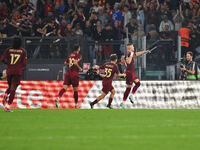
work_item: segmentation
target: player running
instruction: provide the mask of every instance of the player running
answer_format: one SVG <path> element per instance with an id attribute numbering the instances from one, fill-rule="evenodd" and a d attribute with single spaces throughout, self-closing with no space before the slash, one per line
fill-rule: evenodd
<path id="1" fill-rule="evenodd" d="M 123 108 L 125 108 L 125 102 L 131 90 L 133 82 L 135 83 L 135 86 L 133 88 L 131 93 L 134 94 L 139 87 L 140 85 L 140 81 L 136 75 L 134 71 L 135 71 L 135 66 L 134 68 L 135 60 L 135 56 L 140 56 L 147 53 L 151 53 L 152 52 L 148 50 L 146 51 L 136 52 L 135 54 L 134 49 L 134 48 L 133 44 L 127 44 L 127 53 L 124 58 L 124 61 L 127 66 L 126 71 L 126 89 L 124 93 L 123 100 L 123 102 L 119 105 Z M 130 102 L 133 103 L 133 97 L 131 94 L 129 97 Z"/>
<path id="2" fill-rule="evenodd" d="M 13 44 L 11 48 L 6 49 L 1 57 L 1 61 L 6 64 L 6 71 L 8 84 L 8 88 L 5 93 L 3 98 L 2 103 L 4 105 L 1 105 L 4 110 L 8 112 L 13 112 L 12 110 L 7 107 L 12 104 L 15 96 L 15 92 L 17 88 L 20 83 L 22 75 L 22 68 L 26 66 L 27 62 L 26 52 L 27 51 L 22 48 L 21 47 L 21 38 L 17 37 L 16 36 L 13 40 Z"/>
<path id="3" fill-rule="evenodd" d="M 113 86 L 112 85 L 112 81 L 115 73 L 120 77 L 124 77 L 127 75 L 119 73 L 118 66 L 116 65 L 117 61 L 117 56 L 116 54 L 112 54 L 110 57 L 111 62 L 108 62 L 101 66 L 94 66 L 95 69 L 104 69 L 104 75 L 99 74 L 103 77 L 102 86 L 103 84 L 102 93 L 99 97 L 98 96 L 96 100 L 90 103 L 91 108 L 92 110 L 93 106 L 106 96 L 109 93 L 107 92 L 111 92 L 109 99 L 109 101 L 107 107 L 111 109 L 112 109 L 111 104 L 115 94 L 115 90 Z"/>
<path id="4" fill-rule="evenodd" d="M 64 65 L 68 65 L 68 70 L 65 75 L 63 86 L 63 87 L 60 91 L 57 98 L 55 100 L 55 104 L 58 109 L 59 107 L 59 101 L 62 96 L 71 84 L 73 87 L 74 92 L 75 108 L 77 108 L 78 100 L 78 93 L 79 77 L 79 71 L 82 71 L 82 68 L 80 66 L 80 62 L 82 58 L 79 54 L 80 50 L 80 46 L 78 45 L 74 45 L 74 52 L 73 52 L 69 55 L 67 59 L 64 63 Z"/>

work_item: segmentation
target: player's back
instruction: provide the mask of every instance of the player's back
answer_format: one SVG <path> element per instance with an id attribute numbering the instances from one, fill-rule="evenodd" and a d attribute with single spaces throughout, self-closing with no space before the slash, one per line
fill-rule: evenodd
<path id="1" fill-rule="evenodd" d="M 73 72 L 78 73 L 79 71 L 78 67 L 75 65 L 74 66 L 74 62 L 75 60 L 79 62 L 78 63 L 80 66 L 81 55 L 80 57 L 79 53 L 75 52 L 72 52 L 68 57 L 66 61 L 68 65 L 68 70 L 69 72 Z"/>
<path id="2" fill-rule="evenodd" d="M 116 72 L 118 74 L 119 73 L 118 66 L 115 64 L 111 62 L 108 62 L 103 65 L 99 67 L 101 68 L 99 69 L 104 69 L 104 73 L 103 82 L 105 81 L 109 81 L 112 82 L 114 75 Z"/>
<path id="3" fill-rule="evenodd" d="M 134 72 L 135 68 L 134 64 L 135 66 L 135 53 L 132 58 L 131 63 L 129 64 L 126 63 L 127 67 L 126 68 L 126 72 Z M 130 56 L 130 52 L 129 54 L 126 54 L 125 59 L 126 59 Z"/>
<path id="4" fill-rule="evenodd" d="M 2 56 L 1 60 L 2 59 L 5 63 L 6 61 L 7 69 L 7 74 L 14 74 L 21 75 L 22 73 L 22 69 L 24 65 L 25 67 L 26 63 L 26 52 L 23 48 L 15 49 L 11 47 L 7 49 Z"/>

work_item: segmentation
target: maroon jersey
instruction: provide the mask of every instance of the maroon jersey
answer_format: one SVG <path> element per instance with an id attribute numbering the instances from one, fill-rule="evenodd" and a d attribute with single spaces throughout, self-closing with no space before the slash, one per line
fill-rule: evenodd
<path id="1" fill-rule="evenodd" d="M 135 53 L 132 58 L 131 63 L 129 64 L 126 63 L 127 67 L 126 68 L 126 72 L 134 72 L 135 70 L 135 65 L 134 67 L 135 63 Z M 130 57 L 130 52 L 129 54 L 126 54 L 125 59 L 125 60 L 128 59 L 129 55 Z"/>
<path id="2" fill-rule="evenodd" d="M 15 49 L 11 47 L 7 49 L 6 49 L 2 56 L 1 57 L 1 61 L 5 63 L 6 65 L 6 71 L 8 75 L 21 75 L 22 73 L 22 69 L 27 63 L 26 52 L 23 48 Z"/>
<path id="3" fill-rule="evenodd" d="M 119 73 L 118 66 L 116 64 L 109 62 L 105 63 L 104 65 L 100 66 L 100 69 L 104 69 L 104 73 L 105 77 L 103 78 L 103 82 L 112 82 L 114 75 L 116 72 L 118 74 Z"/>
<path id="4" fill-rule="evenodd" d="M 72 52 L 68 57 L 66 61 L 65 61 L 68 65 L 68 71 L 74 73 L 78 73 L 79 71 L 78 67 L 75 65 L 74 64 L 74 60 L 77 60 L 79 65 L 80 65 L 80 60 L 83 58 L 76 52 Z"/>

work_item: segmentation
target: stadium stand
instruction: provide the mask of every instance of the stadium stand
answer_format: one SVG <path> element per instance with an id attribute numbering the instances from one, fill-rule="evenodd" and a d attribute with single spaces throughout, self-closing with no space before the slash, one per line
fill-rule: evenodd
<path id="1" fill-rule="evenodd" d="M 3 50 L 9 46 L 11 38 L 16 35 L 23 36 L 23 45 L 28 51 L 28 55 L 29 63 L 44 63 L 43 59 L 50 64 L 58 64 L 63 61 L 70 52 L 73 44 L 78 42 L 81 46 L 81 52 L 84 62 L 89 62 L 92 64 L 102 64 L 108 57 L 112 53 L 116 53 L 119 58 L 124 54 L 125 50 L 124 45 L 129 41 L 135 44 L 137 52 L 143 49 L 143 37 L 146 37 L 146 48 L 151 47 L 155 41 L 161 41 L 172 40 L 167 44 L 159 44 L 158 49 L 151 55 L 147 55 L 147 71 L 152 71 L 158 68 L 160 69 L 155 71 L 165 71 L 167 65 L 173 64 L 177 58 L 177 38 L 179 30 L 183 27 L 189 29 L 189 47 L 186 49 L 193 52 L 195 56 L 199 56 L 200 24 L 200 4 L 199 0 L 117 0 L 31 0 L 1 0 L 0 5 L 0 56 Z M 137 60 L 136 65 L 139 69 L 141 60 Z"/>

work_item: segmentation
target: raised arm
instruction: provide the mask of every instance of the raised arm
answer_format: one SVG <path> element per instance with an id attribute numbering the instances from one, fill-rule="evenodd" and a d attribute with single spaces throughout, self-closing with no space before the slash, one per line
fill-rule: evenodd
<path id="1" fill-rule="evenodd" d="M 140 56 L 147 53 L 151 53 L 151 51 L 147 50 L 145 51 L 136 52 L 136 56 Z"/>

